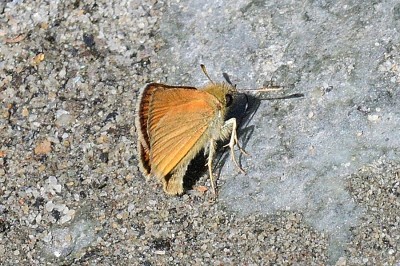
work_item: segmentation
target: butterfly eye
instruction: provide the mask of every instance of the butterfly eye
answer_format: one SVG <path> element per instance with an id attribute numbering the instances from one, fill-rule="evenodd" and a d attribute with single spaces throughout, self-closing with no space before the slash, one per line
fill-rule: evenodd
<path id="1" fill-rule="evenodd" d="M 233 98 L 231 94 L 226 94 L 225 97 L 226 103 L 226 107 L 228 107 L 232 104 L 233 100 Z"/>

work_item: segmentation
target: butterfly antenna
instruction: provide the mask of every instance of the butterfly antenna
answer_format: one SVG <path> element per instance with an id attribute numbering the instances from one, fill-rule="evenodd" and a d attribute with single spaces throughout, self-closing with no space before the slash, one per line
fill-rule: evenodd
<path id="1" fill-rule="evenodd" d="M 230 79 L 229 75 L 227 73 L 223 73 L 223 76 L 227 83 L 232 86 L 236 88 L 236 84 L 233 84 Z"/>
<path id="2" fill-rule="evenodd" d="M 242 91 L 251 92 L 264 92 L 279 91 L 283 89 L 283 87 L 277 86 L 270 87 L 272 86 L 268 87 L 265 87 L 257 89 L 241 89 Z"/>
<path id="3" fill-rule="evenodd" d="M 214 84 L 213 80 L 212 80 L 208 74 L 208 73 L 204 64 L 200 64 L 202 70 L 205 75 L 209 80 L 210 82 Z"/>

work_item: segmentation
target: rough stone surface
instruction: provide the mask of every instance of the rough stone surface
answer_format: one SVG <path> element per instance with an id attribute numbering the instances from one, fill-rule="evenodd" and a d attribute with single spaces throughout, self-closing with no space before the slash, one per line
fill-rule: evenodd
<path id="1" fill-rule="evenodd" d="M 390 1 L 363 3 L 355 1 L 173 1 L 22 1 L 0 2 L 0 265 L 125 265 L 393 265 L 400 264 L 400 177 L 399 162 L 400 92 L 400 52 L 399 48 L 400 4 Z M 284 86 L 283 90 L 259 96 L 270 100 L 252 101 L 251 112 L 243 121 L 240 132 L 240 141 L 251 157 L 239 156 L 247 175 L 238 174 L 227 153 L 221 153 L 215 163 L 220 194 L 215 200 L 211 192 L 196 187 L 210 184 L 206 173 L 193 177 L 195 187 L 180 197 L 167 197 L 155 180 L 145 181 L 138 171 L 136 153 L 135 106 L 139 88 L 152 81 L 180 85 L 203 86 L 207 80 L 198 67 L 205 63 L 213 80 L 222 81 L 222 73 L 227 73 L 238 89 L 255 89 L 272 83 Z M 301 92 L 305 97 L 282 100 L 270 99 Z"/>

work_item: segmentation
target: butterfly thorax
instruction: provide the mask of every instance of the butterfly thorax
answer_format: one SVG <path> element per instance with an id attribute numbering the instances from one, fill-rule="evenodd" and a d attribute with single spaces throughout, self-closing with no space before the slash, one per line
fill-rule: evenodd
<path id="1" fill-rule="evenodd" d="M 236 89 L 232 86 L 226 83 L 211 83 L 206 85 L 202 90 L 214 96 L 218 102 L 217 107 L 217 113 L 215 119 L 213 119 L 209 125 L 207 135 L 215 140 L 221 139 L 221 134 L 220 130 L 224 123 L 227 110 L 232 100 L 232 94 L 236 94 Z"/>

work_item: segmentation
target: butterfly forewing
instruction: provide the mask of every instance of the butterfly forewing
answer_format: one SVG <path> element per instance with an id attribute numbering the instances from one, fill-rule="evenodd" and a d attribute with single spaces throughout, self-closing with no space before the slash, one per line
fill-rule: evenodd
<path id="1" fill-rule="evenodd" d="M 151 172 L 157 176 L 164 176 L 173 171 L 181 161 L 193 154 L 197 154 L 200 149 L 204 146 L 206 139 L 204 134 L 207 130 L 210 123 L 215 116 L 216 109 L 215 106 L 218 103 L 215 97 L 203 91 L 195 90 L 191 88 L 177 87 L 173 89 L 169 87 L 163 91 L 154 90 L 153 92 L 149 106 L 147 129 L 150 145 L 150 157 Z"/>
<path id="2" fill-rule="evenodd" d="M 151 83 L 146 86 L 142 91 L 140 95 L 136 110 L 137 110 L 136 125 L 137 130 L 139 136 L 137 146 L 138 144 L 139 165 L 142 171 L 147 175 L 149 174 L 151 169 L 150 162 L 150 142 L 149 138 L 147 124 L 148 126 L 148 119 L 150 112 L 150 102 L 152 98 L 155 91 L 161 91 L 171 89 L 175 89 L 178 87 L 175 87 L 157 83 Z M 183 87 L 189 90 L 190 89 L 197 90 L 193 87 Z"/>

